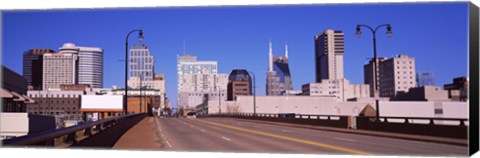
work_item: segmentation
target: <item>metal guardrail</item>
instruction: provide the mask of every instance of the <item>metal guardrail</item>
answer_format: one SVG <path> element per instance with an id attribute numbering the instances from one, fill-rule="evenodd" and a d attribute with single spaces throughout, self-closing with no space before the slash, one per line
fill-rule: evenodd
<path id="1" fill-rule="evenodd" d="M 278 122 L 309 125 L 322 126 L 334 127 L 341 128 L 348 128 L 349 124 L 350 116 L 334 115 L 309 115 L 305 114 L 285 113 L 274 113 L 276 114 L 268 113 L 257 113 L 255 114 L 251 113 L 226 113 L 222 114 L 213 114 L 198 117 L 225 117 L 245 119 L 258 120 Z"/>
<path id="2" fill-rule="evenodd" d="M 207 116 L 247 116 L 254 117 L 252 116 L 259 117 L 277 117 L 281 118 L 314 119 L 319 119 L 326 118 L 327 120 L 331 120 L 332 118 L 347 117 L 346 115 L 310 115 L 306 114 L 284 113 L 280 113 L 276 114 L 268 113 L 255 113 L 257 114 L 249 113 L 227 113 L 223 114 L 211 114 Z M 459 125 L 462 126 L 466 126 L 465 122 L 466 122 L 470 121 L 468 119 L 456 118 L 442 118 L 420 117 L 404 117 L 382 116 L 384 117 L 379 117 L 379 121 L 384 122 L 389 122 L 388 119 L 404 120 L 404 123 L 413 123 L 412 119 L 413 120 L 425 120 L 429 121 L 429 124 L 435 124 L 434 121 L 459 121 Z M 376 120 L 377 117 L 373 116 L 356 116 L 359 119 L 365 118 L 366 119 L 372 120 Z"/>
<path id="3" fill-rule="evenodd" d="M 380 117 L 379 121 L 376 116 L 352 116 L 330 115 L 310 115 L 289 113 L 271 114 L 266 114 L 258 113 L 254 115 L 253 113 L 228 113 L 222 114 L 205 115 L 205 117 L 227 117 L 244 119 L 248 119 L 270 121 L 300 124 L 323 126 L 331 127 L 355 129 L 377 131 L 397 133 L 420 135 L 441 137 L 463 139 L 467 139 L 468 137 L 467 133 L 468 127 L 467 123 L 469 119 L 457 118 L 441 118 L 419 117 Z M 457 125 L 455 121 L 460 121 Z"/>
<path id="4" fill-rule="evenodd" d="M 65 128 L 58 129 L 41 132 L 14 138 L 8 139 L 2 141 L 2 145 L 7 146 L 14 146 L 35 145 L 39 145 L 54 146 L 54 139 L 60 137 L 67 135 L 66 142 L 71 145 L 74 145 L 78 143 L 76 136 L 76 131 L 83 131 L 83 136 L 88 137 L 92 136 L 94 131 L 98 133 L 102 131 L 117 125 L 123 121 L 135 117 L 145 115 L 143 112 L 138 114 L 133 114 L 104 119 L 93 122 L 88 122 Z"/>
<path id="5" fill-rule="evenodd" d="M 257 114 L 249 113 L 228 113 L 224 114 L 211 114 L 207 116 L 242 116 L 269 117 L 289 118 L 294 118 L 313 119 L 319 119 L 326 118 L 329 120 L 334 117 L 338 118 L 339 117 L 346 117 L 346 115 L 312 115 L 304 114 L 286 113 L 278 113 L 274 114 L 268 113 L 255 113 Z"/>
<path id="6" fill-rule="evenodd" d="M 466 119 L 456 118 L 439 118 L 421 117 L 379 117 L 378 116 L 379 120 L 376 120 L 377 117 L 373 116 L 358 116 L 359 119 L 364 118 L 366 119 L 384 122 L 386 123 L 389 122 L 388 119 L 393 119 L 404 120 L 403 124 L 404 123 L 411 123 L 411 120 L 426 120 L 430 122 L 427 124 L 433 125 L 435 124 L 434 121 L 459 121 L 459 126 L 463 126 L 467 125 L 464 123 L 470 120 Z"/>

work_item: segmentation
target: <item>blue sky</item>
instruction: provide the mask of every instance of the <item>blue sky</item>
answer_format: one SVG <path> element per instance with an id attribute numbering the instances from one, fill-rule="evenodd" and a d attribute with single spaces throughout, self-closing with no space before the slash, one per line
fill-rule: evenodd
<path id="1" fill-rule="evenodd" d="M 362 38 L 355 37 L 355 28 L 357 24 L 366 24 L 372 27 L 389 22 L 392 26 L 393 35 L 390 39 L 385 36 L 386 29 L 381 29 L 377 34 L 377 50 L 378 56 L 392 57 L 397 54 L 406 54 L 416 58 L 416 71 L 434 72 L 438 87 L 451 82 L 452 78 L 467 75 L 468 17 L 467 13 L 468 6 L 466 2 L 454 3 L 414 3 L 392 4 L 369 4 L 261 6 L 223 7 L 193 7 L 126 9 L 106 9 L 6 11 L 2 12 L 2 64 L 21 74 L 22 70 L 22 53 L 30 48 L 50 48 L 56 50 L 68 41 L 80 46 L 100 47 L 104 49 L 104 86 L 110 89 L 113 85 L 124 86 L 124 63 L 120 61 L 124 58 L 125 36 L 132 29 L 144 29 L 145 42 L 156 59 L 155 71 L 166 75 L 167 96 L 171 99 L 172 106 L 176 105 L 176 85 L 177 80 L 176 67 L 176 56 L 183 54 L 183 41 L 187 40 L 187 53 L 197 56 L 199 60 L 218 60 L 219 73 L 229 74 L 232 69 L 247 69 L 254 72 L 257 78 L 257 95 L 265 95 L 266 72 L 268 68 L 268 39 L 272 38 L 274 55 L 284 54 L 284 43 L 288 41 L 289 51 L 289 60 L 294 90 L 300 90 L 302 84 L 314 82 L 314 36 L 328 29 L 342 30 L 345 34 L 345 53 L 344 57 L 345 77 L 352 83 L 363 83 L 363 66 L 373 54 L 372 34 L 363 28 Z M 136 34 L 130 37 L 130 44 L 136 43 Z"/>

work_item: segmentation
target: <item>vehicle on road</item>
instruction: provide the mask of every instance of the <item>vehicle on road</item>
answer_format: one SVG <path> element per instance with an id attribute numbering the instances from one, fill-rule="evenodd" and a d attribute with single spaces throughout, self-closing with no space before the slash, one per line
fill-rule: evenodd
<path id="1" fill-rule="evenodd" d="M 187 112 L 186 118 L 196 118 L 196 114 L 197 116 L 196 112 L 189 112 L 188 114 Z"/>

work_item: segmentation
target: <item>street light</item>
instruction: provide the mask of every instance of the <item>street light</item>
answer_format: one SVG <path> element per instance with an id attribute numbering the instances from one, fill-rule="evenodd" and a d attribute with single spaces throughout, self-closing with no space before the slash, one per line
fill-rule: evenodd
<path id="1" fill-rule="evenodd" d="M 128 105 L 128 87 L 127 83 L 128 77 L 128 43 L 128 39 L 131 33 L 135 32 L 139 32 L 139 34 L 138 38 L 140 41 L 143 40 L 143 31 L 141 30 L 133 30 L 129 32 L 126 37 L 125 48 L 125 86 L 124 103 L 123 107 L 124 113 L 125 114 L 127 114 L 128 110 L 127 111 Z"/>
<path id="2" fill-rule="evenodd" d="M 219 87 L 221 87 L 217 85 L 218 81 L 218 78 L 217 81 L 215 84 L 216 88 L 217 88 L 219 93 L 218 92 L 219 102 L 219 114 L 221 114 L 221 97 L 220 99 L 221 92 Z"/>
<path id="3" fill-rule="evenodd" d="M 378 81 L 377 77 L 378 69 L 378 65 L 376 49 L 376 32 L 379 28 L 384 27 L 386 27 L 387 30 L 386 35 L 387 33 L 387 37 L 391 37 L 393 33 L 392 33 L 390 24 L 383 24 L 378 26 L 374 29 L 371 27 L 367 25 L 357 25 L 356 30 L 356 35 L 359 39 L 361 35 L 360 27 L 364 27 L 368 28 L 372 33 L 373 37 L 373 42 L 374 56 L 373 61 L 374 59 L 374 94 L 376 110 L 376 120 L 379 121 L 379 103 L 378 96 L 379 98 L 378 85 Z"/>
<path id="4" fill-rule="evenodd" d="M 220 110 L 221 106 L 221 91 L 219 87 L 217 87 L 219 92 L 218 96 L 219 98 L 219 113 L 221 113 L 221 108 Z M 218 81 L 217 80 L 217 82 L 218 82 Z"/>
<path id="5" fill-rule="evenodd" d="M 140 75 L 139 79 L 140 78 L 139 94 L 140 97 L 139 102 L 139 106 L 140 104 L 139 108 L 139 110 L 140 108 L 139 113 L 141 113 L 143 108 L 142 107 L 142 103 L 145 97 L 145 100 L 147 100 L 146 98 L 147 94 L 146 90 L 144 91 L 143 92 L 144 94 L 145 92 L 145 96 L 143 96 L 142 92 L 143 88 L 146 87 L 148 90 L 148 86 L 144 86 L 143 86 L 142 82 L 143 83 L 142 81 L 144 80 L 144 74 L 146 75 L 150 74 L 147 72 L 141 72 Z M 146 84 L 148 85 L 148 83 Z M 146 104 L 148 104 L 147 102 Z"/>
<path id="6" fill-rule="evenodd" d="M 254 96 L 253 101 L 254 106 L 253 107 L 253 115 L 256 116 L 256 93 L 255 80 L 255 76 L 253 72 L 249 71 L 247 72 L 250 73 L 251 73 L 253 77 L 253 87 L 254 91 L 253 96 Z"/>

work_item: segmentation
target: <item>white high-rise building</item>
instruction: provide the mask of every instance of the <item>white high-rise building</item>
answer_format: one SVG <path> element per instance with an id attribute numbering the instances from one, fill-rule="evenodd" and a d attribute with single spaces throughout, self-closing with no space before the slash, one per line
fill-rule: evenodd
<path id="1" fill-rule="evenodd" d="M 344 32 L 337 30 L 326 29 L 322 34 L 315 36 L 315 47 L 316 83 L 320 82 L 326 79 L 332 80 L 343 79 L 344 77 L 344 66 L 343 62 L 344 54 Z"/>
<path id="2" fill-rule="evenodd" d="M 195 56 L 190 55 L 186 54 L 188 55 L 178 56 L 177 59 L 177 64 L 178 84 L 177 88 L 178 96 L 178 104 L 180 105 L 176 105 L 181 108 L 182 107 L 188 105 L 190 106 L 190 104 L 183 104 L 187 102 L 188 102 L 182 93 L 182 92 L 187 93 L 197 93 L 194 91 L 188 91 L 183 87 L 190 83 L 186 81 L 185 80 L 185 75 L 190 74 L 202 74 L 206 75 L 211 74 L 217 74 L 217 62 L 215 61 L 197 61 L 197 57 Z"/>
<path id="3" fill-rule="evenodd" d="M 302 95 L 317 96 L 327 96 L 334 97 L 338 101 L 347 101 L 348 99 L 368 97 L 369 93 L 368 85 L 362 84 L 350 84 L 348 80 L 344 76 L 344 66 L 343 62 L 344 56 L 344 33 L 339 30 L 326 29 L 322 34 L 315 36 L 315 47 L 316 83 L 310 83 L 302 85 Z"/>
<path id="4" fill-rule="evenodd" d="M 322 80 L 322 82 L 318 83 L 311 83 L 302 85 L 302 95 L 315 96 L 330 96 L 335 97 L 335 100 L 344 102 L 348 100 L 348 99 L 359 98 L 368 98 L 370 93 L 368 85 L 362 84 L 350 84 L 350 82 L 346 79 L 339 79 L 335 80 Z"/>
<path id="5" fill-rule="evenodd" d="M 55 89 L 60 89 L 60 84 L 77 84 L 77 79 L 76 75 L 78 70 L 76 66 L 77 64 L 77 60 L 78 56 L 75 54 L 66 53 L 68 54 L 43 54 L 43 81 L 42 86 L 44 90 Z"/>
<path id="6" fill-rule="evenodd" d="M 221 100 L 223 101 L 227 99 L 227 94 L 228 74 L 217 74 L 201 73 L 199 74 L 184 74 L 182 81 L 183 85 L 179 95 L 179 105 L 182 107 L 194 107 L 202 103 L 206 100 Z"/>
<path id="7" fill-rule="evenodd" d="M 59 54 L 76 54 L 78 57 L 78 63 L 77 67 L 78 71 L 77 76 L 78 81 L 74 84 L 89 84 L 93 88 L 103 88 L 103 49 L 95 47 L 87 47 L 77 46 L 72 43 L 66 43 L 61 47 L 59 49 Z"/>
<path id="8" fill-rule="evenodd" d="M 154 63 L 155 61 L 149 50 L 146 45 L 147 44 L 134 44 L 132 48 L 130 50 L 130 78 L 137 77 L 143 81 L 147 81 L 146 83 L 153 80 L 154 74 Z M 141 85 L 147 85 L 145 84 L 141 83 L 143 84 Z"/>
<path id="9" fill-rule="evenodd" d="M 409 89 L 416 86 L 416 80 L 415 59 L 406 55 L 399 55 L 389 59 L 383 58 L 379 58 L 378 65 L 379 65 L 378 80 L 379 85 L 378 86 L 380 97 L 388 97 L 393 98 L 399 92 L 408 92 Z M 364 66 L 365 78 L 365 83 L 368 84 L 373 81 L 373 70 L 372 61 Z M 373 96 L 373 83 L 370 89 L 371 96 Z"/>

